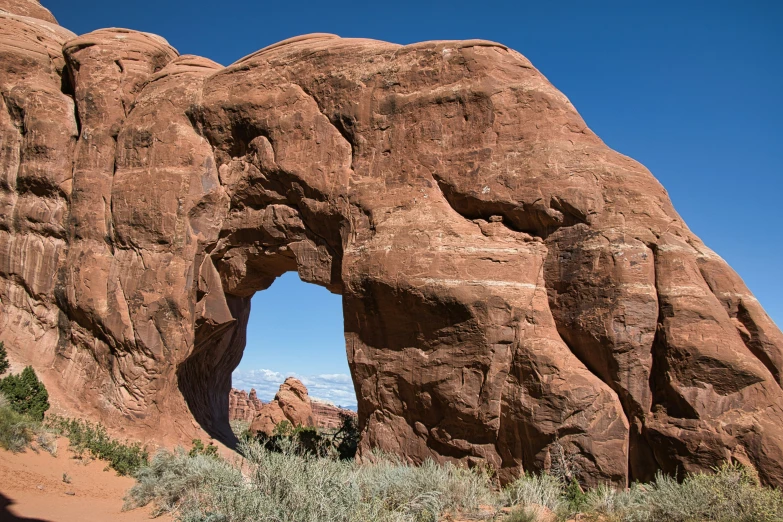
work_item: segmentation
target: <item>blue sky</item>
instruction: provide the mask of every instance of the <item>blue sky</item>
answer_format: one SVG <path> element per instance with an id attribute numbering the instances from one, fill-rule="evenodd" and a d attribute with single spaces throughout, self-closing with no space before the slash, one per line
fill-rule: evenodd
<path id="1" fill-rule="evenodd" d="M 182 53 L 199 54 L 226 65 L 258 49 L 288 37 L 311 32 L 329 32 L 348 37 L 367 37 L 402 43 L 436 39 L 482 38 L 501 42 L 525 54 L 574 104 L 591 128 L 613 148 L 644 163 L 667 188 L 677 210 L 695 233 L 735 268 L 778 324 L 783 324 L 783 279 L 779 270 L 783 253 L 780 211 L 783 174 L 783 1 L 677 1 L 635 2 L 623 1 L 493 2 L 429 1 L 362 2 L 318 1 L 274 2 L 136 0 L 129 2 L 43 0 L 64 26 L 79 34 L 103 27 L 126 27 L 160 34 Z M 257 384 L 276 389 L 280 377 L 292 373 L 304 376 L 321 397 L 344 403 L 344 391 L 350 390 L 340 325 L 340 299 L 321 288 L 301 283 L 293 273 L 254 298 L 248 349 L 234 381 L 243 385 Z M 308 305 L 309 326 L 300 324 L 302 302 Z"/>

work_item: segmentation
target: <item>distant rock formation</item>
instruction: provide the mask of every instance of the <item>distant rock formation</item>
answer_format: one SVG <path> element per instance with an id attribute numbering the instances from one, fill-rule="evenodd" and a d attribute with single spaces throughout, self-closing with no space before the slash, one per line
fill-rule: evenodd
<path id="1" fill-rule="evenodd" d="M 33 0 L 0 0 L 0 337 L 15 362 L 33 365 L 61 407 L 98 419 L 125 435 L 183 443 L 205 432 L 230 444 L 237 442 L 228 424 L 230 377 L 242 357 L 252 295 L 289 270 L 342 296 L 347 356 L 358 399 L 359 459 L 378 448 L 416 462 L 432 459 L 492 467 L 505 482 L 525 471 L 549 470 L 558 455 L 567 454 L 586 485 L 651 479 L 658 470 L 672 475 L 705 470 L 730 458 L 755 468 L 765 483 L 783 486 L 783 335 L 734 271 L 691 232 L 675 210 L 665 190 L 643 165 L 609 148 L 587 126 L 572 104 L 522 54 L 489 41 L 436 41 L 404 45 L 318 34 L 287 39 L 226 66 L 178 52 L 159 36 L 125 29 L 102 29 L 76 37 Z M 264 429 L 280 418 L 312 423 L 312 405 L 293 383 L 256 423 Z"/>
<path id="2" fill-rule="evenodd" d="M 257 397 L 256 390 L 252 388 L 249 394 L 245 390 L 232 389 L 229 396 L 229 421 L 239 420 L 251 423 L 261 413 L 263 402 Z M 339 428 L 342 424 L 342 415 L 357 416 L 356 412 L 336 406 L 330 403 L 314 398 L 310 398 L 306 388 L 299 380 L 291 379 L 297 382 L 304 388 L 304 392 L 309 398 L 312 412 L 312 420 L 314 426 L 325 429 L 332 429 Z"/>
<path id="3" fill-rule="evenodd" d="M 243 421 L 250 423 L 254 420 L 261 408 L 263 403 L 257 397 L 255 389 L 251 389 L 249 393 L 243 390 L 232 389 L 229 396 L 229 420 L 232 421 L 236 420 Z"/>
<path id="4" fill-rule="evenodd" d="M 356 412 L 347 409 L 341 408 L 329 403 L 312 398 L 311 403 L 315 426 L 325 429 L 335 429 L 342 426 L 342 416 L 346 415 L 353 417 L 357 416 Z"/>
<path id="5" fill-rule="evenodd" d="M 315 426 L 311 402 L 307 389 L 299 380 L 293 377 L 288 377 L 282 385 L 272 401 L 262 405 L 250 426 L 251 432 L 272 435 L 277 425 L 283 421 L 288 421 L 293 426 Z"/>

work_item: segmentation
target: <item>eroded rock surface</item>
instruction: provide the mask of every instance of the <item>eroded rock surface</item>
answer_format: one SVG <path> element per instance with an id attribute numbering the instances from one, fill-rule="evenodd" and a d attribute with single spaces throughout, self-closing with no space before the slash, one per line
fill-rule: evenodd
<path id="1" fill-rule="evenodd" d="M 95 417 L 131 435 L 185 442 L 202 430 L 231 443 L 227 411 L 232 372 L 242 357 L 251 296 L 288 270 L 343 296 L 347 356 L 358 397 L 361 457 L 374 446 L 418 462 L 428 458 L 494 466 L 505 481 L 525 470 L 546 470 L 559 449 L 570 454 L 588 484 L 650 478 L 656 471 L 684 474 L 733 458 L 756 468 L 764 482 L 783 486 L 783 336 L 733 270 L 686 228 L 660 184 L 642 165 L 608 148 L 586 125 L 572 105 L 522 55 L 499 44 L 482 41 L 444 41 L 405 45 L 313 34 L 275 44 L 226 67 L 195 56 L 181 56 L 159 36 L 110 28 L 77 37 L 63 28 L 34 0 L 0 0 L 0 335 L 14 360 L 33 365 L 65 408 Z"/>

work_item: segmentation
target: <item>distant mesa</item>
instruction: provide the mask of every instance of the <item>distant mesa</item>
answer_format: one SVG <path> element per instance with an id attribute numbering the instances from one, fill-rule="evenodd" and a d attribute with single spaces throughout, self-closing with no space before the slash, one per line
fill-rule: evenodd
<path id="1" fill-rule="evenodd" d="M 485 41 L 432 41 L 403 46 L 380 41 L 320 35 L 287 40 L 225 67 L 203 58 L 180 54 L 158 35 L 111 27 L 77 37 L 34 0 L 0 0 L 0 336 L 15 363 L 33 366 L 61 408 L 101 422 L 124 435 L 179 445 L 210 435 L 230 445 L 238 443 L 228 424 L 232 373 L 242 359 L 252 296 L 287 271 L 342 296 L 347 359 L 358 399 L 359 459 L 378 449 L 419 464 L 427 459 L 492 468 L 503 483 L 523 473 L 551 470 L 564 457 L 577 469 L 583 485 L 651 480 L 657 472 L 681 476 L 733 460 L 754 468 L 764 483 L 783 487 L 783 335 L 736 273 L 685 226 L 662 186 L 643 165 L 609 148 L 587 125 L 571 103 L 519 52 Z M 253 423 L 265 429 L 280 418 L 313 423 L 317 412 L 300 383 L 287 381 L 275 401 L 256 410 Z M 258 406 L 247 396 L 241 415 L 247 417 Z"/>

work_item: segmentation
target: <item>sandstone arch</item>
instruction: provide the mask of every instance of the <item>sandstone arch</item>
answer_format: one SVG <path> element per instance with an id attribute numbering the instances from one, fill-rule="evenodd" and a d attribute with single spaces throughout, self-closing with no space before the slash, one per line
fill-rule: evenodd
<path id="1" fill-rule="evenodd" d="M 660 469 L 670 473 L 700 470 L 731 457 L 756 467 L 766 483 L 783 484 L 783 442 L 780 376 L 783 336 L 734 272 L 691 233 L 673 209 L 665 191 L 643 166 L 605 146 L 570 104 L 522 55 L 490 41 L 430 42 L 406 46 L 315 34 L 276 44 L 224 68 L 201 57 L 181 56 L 158 36 L 111 28 L 78 37 L 12 2 L 0 2 L 5 38 L 0 40 L 2 207 L 0 266 L 0 336 L 17 359 L 34 364 L 67 407 L 102 419 L 115 429 L 182 440 L 203 429 L 225 439 L 229 377 L 241 354 L 249 297 L 288 269 L 343 296 L 347 354 L 358 397 L 362 455 L 375 446 L 419 461 L 427 457 L 495 466 L 505 480 L 524 470 L 548 469 L 562 448 L 574 457 L 587 483 L 641 480 Z"/>

